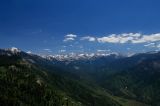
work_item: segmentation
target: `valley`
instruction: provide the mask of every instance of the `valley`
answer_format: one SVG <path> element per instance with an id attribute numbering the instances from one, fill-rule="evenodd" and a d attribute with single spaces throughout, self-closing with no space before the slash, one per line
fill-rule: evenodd
<path id="1" fill-rule="evenodd" d="M 8 49 L 7 50 L 1 49 L 0 52 L 0 84 L 2 85 L 0 88 L 1 95 L 0 96 L 0 104 L 13 105 L 15 106 L 20 105 L 29 105 L 33 104 L 39 106 L 39 105 L 58 106 L 118 106 L 158 106 L 160 97 L 159 96 L 160 91 L 159 78 L 160 70 L 159 72 L 160 57 L 160 52 L 153 53 L 149 53 L 137 54 L 130 57 L 125 57 L 112 54 L 104 56 L 96 56 L 85 59 L 85 58 L 74 59 L 70 60 L 71 59 L 60 60 L 53 58 L 47 58 L 32 54 L 26 53 L 17 49 L 12 50 Z"/>

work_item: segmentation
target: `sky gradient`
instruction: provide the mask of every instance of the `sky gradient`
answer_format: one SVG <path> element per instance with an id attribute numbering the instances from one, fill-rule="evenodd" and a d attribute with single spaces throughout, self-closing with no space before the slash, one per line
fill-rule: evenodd
<path id="1" fill-rule="evenodd" d="M 148 51 L 159 50 L 160 46 L 160 1 L 158 0 L 0 0 L 0 48 L 5 48 L 16 47 L 21 49 L 25 51 L 31 51 L 35 53 L 49 54 L 66 53 L 76 52 L 80 53 L 89 52 L 120 52 L 125 53 L 144 52 Z"/>

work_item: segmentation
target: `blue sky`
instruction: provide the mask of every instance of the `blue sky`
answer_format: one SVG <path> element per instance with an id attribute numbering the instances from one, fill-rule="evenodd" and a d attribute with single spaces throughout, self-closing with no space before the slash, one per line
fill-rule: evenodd
<path id="1" fill-rule="evenodd" d="M 80 53 L 85 52 L 107 52 L 111 51 L 124 53 L 141 52 L 159 50 L 160 46 L 160 5 L 160 0 L 0 0 L 0 48 L 9 48 L 14 46 L 26 51 L 31 51 L 37 53 L 48 54 L 63 53 L 76 52 Z"/>

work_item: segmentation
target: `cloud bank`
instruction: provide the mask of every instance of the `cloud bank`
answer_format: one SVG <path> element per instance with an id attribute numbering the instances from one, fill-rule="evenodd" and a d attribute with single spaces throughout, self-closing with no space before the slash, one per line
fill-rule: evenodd
<path id="1" fill-rule="evenodd" d="M 144 35 L 140 33 L 125 33 L 123 34 L 110 34 L 112 35 L 97 38 L 97 41 L 101 43 L 132 43 L 136 44 L 141 43 L 151 42 L 160 41 L 160 33 L 147 35 Z"/>
<path id="2" fill-rule="evenodd" d="M 136 44 L 149 43 L 147 44 L 156 42 L 160 41 L 160 33 L 150 34 L 133 33 L 123 33 L 121 34 L 112 34 L 100 37 L 88 36 L 80 37 L 79 40 L 82 40 L 90 42 L 106 43 L 122 44 L 128 43 L 132 44 Z M 67 36 L 66 34 L 63 41 L 65 42 L 69 41 L 73 41 L 76 40 L 77 36 L 78 35 L 72 34 L 68 34 Z M 143 45 L 147 47 L 148 46 L 153 46 L 153 44 L 151 45 Z"/>

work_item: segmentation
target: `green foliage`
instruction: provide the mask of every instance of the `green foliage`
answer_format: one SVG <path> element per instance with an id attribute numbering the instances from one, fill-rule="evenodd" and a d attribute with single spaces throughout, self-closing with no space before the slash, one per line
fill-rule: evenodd
<path id="1" fill-rule="evenodd" d="M 7 106 L 11 106 L 9 105 L 16 106 L 102 106 L 106 105 L 113 106 L 119 106 L 121 105 L 108 97 L 104 96 L 103 96 L 98 93 L 84 82 L 79 80 L 75 80 L 74 78 L 67 77 L 68 75 L 60 73 L 57 73 L 58 68 L 54 67 L 50 68 L 50 69 L 44 65 L 30 63 L 23 58 L 25 56 L 14 55 L 12 56 L 0 56 L 0 105 Z"/>
<path id="2" fill-rule="evenodd" d="M 102 58 L 90 60 L 80 60 L 74 61 L 66 65 L 66 62 L 49 61 L 38 56 L 30 55 L 23 53 L 15 54 L 10 56 L 6 55 L 0 55 L 0 105 L 7 106 L 71 106 L 150 106 L 148 105 L 156 106 L 160 106 L 160 78 L 159 55 L 154 56 L 146 55 L 146 58 L 150 58 L 140 61 L 143 56 L 139 55 L 131 58 L 120 59 L 116 60 L 114 56 L 106 58 Z M 79 69 L 78 70 L 73 67 L 78 65 Z"/>

